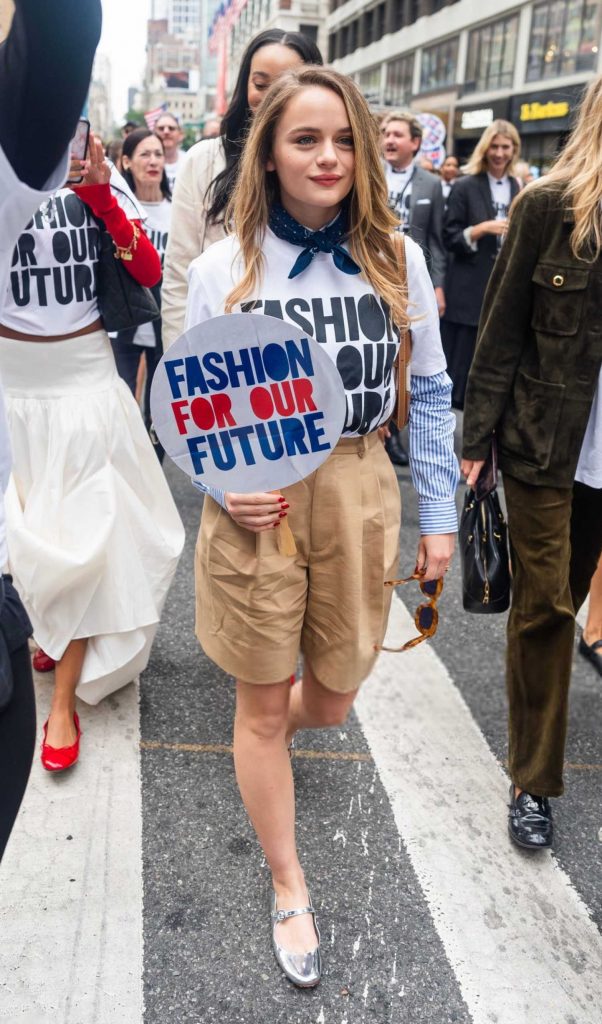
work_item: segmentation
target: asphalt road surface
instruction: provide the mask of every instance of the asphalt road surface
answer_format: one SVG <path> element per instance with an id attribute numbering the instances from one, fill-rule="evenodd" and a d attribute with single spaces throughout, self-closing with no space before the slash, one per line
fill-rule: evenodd
<path id="1" fill-rule="evenodd" d="M 233 683 L 202 654 L 194 637 L 193 554 L 202 500 L 179 471 L 169 464 L 166 470 L 187 528 L 187 543 L 146 674 L 97 708 L 79 707 L 84 732 L 80 764 L 64 778 L 48 777 L 36 759 L 26 800 L 0 873 L 0 1019 L 15 1024 L 432 1024 L 599 1024 L 602 1017 L 602 811 L 602 681 L 576 653 L 564 799 L 554 802 L 557 841 L 554 853 L 527 854 L 512 847 L 506 833 L 506 715 L 503 672 L 505 616 L 470 616 L 462 612 L 458 565 L 446 577 L 437 637 L 406 654 L 382 656 L 345 728 L 300 735 L 293 765 L 297 785 L 299 845 L 322 935 L 325 972 L 321 985 L 313 991 L 298 991 L 280 975 L 270 948 L 268 872 L 237 795 L 231 753 Z M 399 472 L 404 508 L 401 570 L 412 572 L 417 541 L 417 509 L 407 470 Z M 394 601 L 389 633 L 394 640 L 411 634 L 418 590 L 407 586 Z M 51 681 L 37 678 L 40 726 L 46 715 Z"/>

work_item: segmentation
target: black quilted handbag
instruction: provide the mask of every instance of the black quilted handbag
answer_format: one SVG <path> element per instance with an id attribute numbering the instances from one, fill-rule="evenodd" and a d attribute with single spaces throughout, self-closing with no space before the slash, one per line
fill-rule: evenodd
<path id="1" fill-rule="evenodd" d="M 99 241 L 99 258 L 96 269 L 97 277 L 97 299 L 100 313 L 106 332 L 116 332 L 138 327 L 160 318 L 160 309 L 150 289 L 139 284 L 126 270 L 121 259 L 115 258 L 115 246 L 112 238 L 102 221 L 97 219 L 100 232 Z"/>
<path id="2" fill-rule="evenodd" d="M 459 541 L 464 609 L 472 613 L 491 614 L 505 611 L 509 608 L 511 583 L 507 528 L 497 493 L 497 461 L 494 441 L 492 445 L 492 454 L 485 464 L 475 487 L 466 491 L 459 529 Z"/>

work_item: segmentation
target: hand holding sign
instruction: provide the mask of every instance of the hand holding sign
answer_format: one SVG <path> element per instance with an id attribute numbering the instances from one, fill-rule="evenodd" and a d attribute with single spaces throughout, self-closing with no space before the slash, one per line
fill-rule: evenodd
<path id="1" fill-rule="evenodd" d="M 189 475 L 205 485 L 232 492 L 234 496 L 266 494 L 307 477 L 326 459 L 340 438 L 345 416 L 344 389 L 337 369 L 319 344 L 285 321 L 257 314 L 237 314 L 213 319 L 188 330 L 164 356 L 155 373 L 151 394 L 151 411 L 155 429 L 168 455 Z"/>

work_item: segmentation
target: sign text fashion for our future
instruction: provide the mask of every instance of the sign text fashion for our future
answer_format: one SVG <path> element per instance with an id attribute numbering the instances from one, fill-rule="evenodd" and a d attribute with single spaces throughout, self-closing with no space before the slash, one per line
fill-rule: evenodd
<path id="1" fill-rule="evenodd" d="M 241 491 L 277 488 L 309 475 L 325 459 L 339 439 L 344 417 L 343 390 L 339 375 L 319 346 L 293 326 L 263 315 L 239 314 L 214 319 L 187 332 L 164 356 L 154 380 L 151 403 L 154 426 L 166 450 L 184 470 L 207 485 L 230 489 Z"/>

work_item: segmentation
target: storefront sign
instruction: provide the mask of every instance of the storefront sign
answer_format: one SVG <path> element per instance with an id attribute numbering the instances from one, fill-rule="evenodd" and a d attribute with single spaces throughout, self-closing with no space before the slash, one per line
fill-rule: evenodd
<path id="1" fill-rule="evenodd" d="M 519 128 L 521 135 L 562 133 L 569 130 L 571 113 L 578 105 L 584 86 L 578 85 L 554 90 L 520 95 L 512 98 L 510 118 Z"/>
<path id="2" fill-rule="evenodd" d="M 494 119 L 494 114 L 493 109 L 489 107 L 475 110 L 463 111 L 461 117 L 460 126 L 462 130 L 483 129 L 489 126 Z"/>
<path id="3" fill-rule="evenodd" d="M 191 328 L 166 352 L 156 370 L 151 390 L 151 410 L 154 428 L 166 452 L 185 473 L 208 486 L 241 494 L 279 489 L 305 478 L 322 464 L 338 442 L 344 423 L 346 404 L 342 381 L 337 369 L 320 344 L 293 325 L 273 317 L 248 313 L 217 317 Z"/>
<path id="4" fill-rule="evenodd" d="M 557 102 L 550 101 L 544 104 L 538 102 L 522 103 L 520 107 L 520 122 L 543 120 L 555 118 L 563 118 L 567 117 L 570 111 L 570 105 L 567 101 Z"/>

